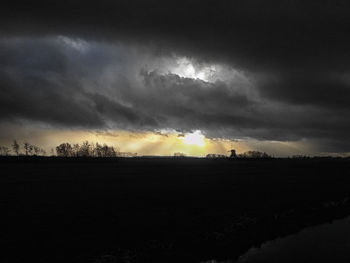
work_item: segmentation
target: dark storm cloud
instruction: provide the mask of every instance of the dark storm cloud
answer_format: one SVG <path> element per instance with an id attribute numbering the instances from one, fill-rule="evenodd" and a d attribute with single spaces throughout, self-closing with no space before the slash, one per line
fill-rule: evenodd
<path id="1" fill-rule="evenodd" d="M 57 125 L 98 128 L 107 126 L 105 116 L 113 114 L 116 119 L 126 123 L 132 122 L 136 125 L 142 114 L 135 113 L 132 109 L 121 105 L 117 102 L 113 102 L 105 96 L 83 88 L 82 78 L 87 78 L 92 81 L 101 73 L 101 68 L 108 66 L 112 53 L 108 54 L 108 59 L 102 51 L 96 57 L 94 49 L 89 50 L 89 54 L 82 56 L 79 51 L 75 51 L 65 45 L 64 39 L 42 39 L 38 40 L 28 39 L 3 40 L 0 45 L 0 118 L 4 120 L 25 119 Z M 101 60 L 103 60 L 103 67 L 101 67 Z"/>
<path id="2" fill-rule="evenodd" d="M 350 76 L 348 72 L 347 74 L 334 72 L 328 74 L 320 72 L 317 73 L 313 72 L 299 72 L 294 72 L 293 76 L 290 72 L 282 75 L 276 74 L 270 78 L 263 80 L 258 84 L 261 95 L 274 100 L 278 100 L 293 104 L 308 105 L 313 105 L 328 108 L 350 109 L 349 101 L 350 97 Z"/>
<path id="3" fill-rule="evenodd" d="M 61 127 L 80 127 L 106 129 L 117 128 L 136 130 L 174 129 L 180 132 L 188 132 L 198 129 L 202 130 L 208 137 L 241 138 L 247 137 L 264 140 L 298 140 L 302 138 L 311 138 L 317 141 L 327 140 L 323 149 L 347 150 L 347 145 L 339 141 L 346 140 L 350 129 L 348 119 L 349 111 L 345 104 L 340 107 L 303 103 L 295 103 L 291 94 L 287 95 L 285 103 L 274 99 L 266 100 L 260 97 L 255 97 L 249 93 L 249 83 L 239 80 L 207 82 L 202 80 L 183 77 L 170 73 L 162 74 L 156 70 L 148 71 L 139 64 L 142 59 L 139 55 L 124 55 L 129 52 L 120 46 L 92 43 L 61 37 L 52 38 L 20 39 L 3 40 L 0 45 L 1 66 L 0 77 L 0 119 L 4 121 L 21 119 L 42 122 Z M 151 58 L 146 64 L 157 58 Z M 270 96 L 268 89 L 264 90 Z"/>
<path id="4" fill-rule="evenodd" d="M 133 129 L 149 129 L 166 128 L 181 129 L 188 131 L 198 128 L 206 129 L 204 124 L 210 122 L 212 126 L 222 122 L 225 126 L 225 114 L 232 125 L 248 125 L 248 120 L 244 112 L 251 104 L 246 95 L 239 93 L 223 82 L 210 83 L 197 79 L 184 78 L 174 74 L 162 75 L 155 71 L 148 72 L 141 68 L 135 75 L 129 75 L 135 65 L 139 68 L 134 58 L 125 58 L 109 46 L 96 44 L 80 46 L 78 42 L 64 38 L 40 39 L 5 40 L 0 45 L 1 66 L 0 77 L 0 100 L 1 120 L 19 118 L 50 123 L 54 125 L 79 126 L 94 128 L 102 128 L 113 127 Z M 104 73 L 112 70 L 111 79 L 106 78 Z M 133 83 L 132 78 L 139 78 L 141 83 Z M 101 50 L 99 54 L 95 54 L 95 49 Z M 121 63 L 123 68 L 119 69 Z"/>
<path id="5" fill-rule="evenodd" d="M 278 68 L 304 65 L 306 67 L 325 66 L 325 62 L 336 68 L 348 68 L 349 51 L 348 53 L 349 36 L 348 38 L 350 4 L 346 1 L 297 1 L 293 0 L 271 1 L 250 0 L 246 1 L 215 1 L 211 0 L 177 1 L 162 1 L 158 0 L 144 1 L 139 0 L 117 1 L 84 1 L 80 0 L 68 1 L 51 0 L 47 1 L 10 1 L 1 7 L 1 30 L 8 34 L 71 34 L 91 38 L 121 38 L 138 41 L 142 40 L 158 42 L 173 46 L 170 48 L 188 50 L 191 55 L 196 54 L 211 58 L 227 59 L 241 65 L 262 68 L 268 66 Z"/>
<path id="6" fill-rule="evenodd" d="M 1 43 L 0 52 L 0 83 L 1 87 L 0 92 L 0 117 L 3 119 L 23 118 L 33 120 L 54 123 L 61 123 L 74 125 L 79 124 L 88 125 L 102 125 L 101 121 L 96 117 L 96 113 L 91 110 L 88 104 L 82 102 L 82 98 L 78 96 L 81 90 L 73 76 L 65 75 L 66 68 L 65 57 L 61 50 L 54 46 L 48 41 L 28 41 L 17 40 L 13 41 L 5 41 Z M 86 116 L 93 116 L 89 118 Z"/>
<path id="7" fill-rule="evenodd" d="M 1 76 L 0 79 L 1 84 L 0 95 L 0 117 L 2 120 L 27 119 L 42 122 L 47 122 L 53 124 L 77 125 L 97 127 L 102 125 L 103 123 L 98 117 L 96 113 L 91 109 L 90 105 L 83 100 L 73 97 L 79 95 L 78 91 L 67 91 L 64 85 L 72 86 L 72 82 L 62 82 L 56 85 L 54 82 L 38 77 L 20 77 L 17 75 L 12 78 Z"/>
<path id="8" fill-rule="evenodd" d="M 346 1 L 259 1 L 255 0 L 241 1 L 138 1 L 134 0 L 122 1 L 37 1 L 8 1 L 0 10 L 0 33 L 5 38 L 17 38 L 15 42 L 0 44 L 0 95 L 1 119 L 22 118 L 59 125 L 93 127 L 116 127 L 132 129 L 149 129 L 172 128 L 182 131 L 200 129 L 214 137 L 247 137 L 272 140 L 296 140 L 308 138 L 325 142 L 325 149 L 349 151 L 350 147 L 343 141 L 349 141 L 350 127 L 350 54 L 349 50 L 350 42 L 350 4 Z M 199 63 L 220 63 L 244 72 L 252 82 L 256 96 L 235 88 L 239 83 L 220 81 L 212 83 L 181 77 L 175 74 L 162 74 L 153 70 L 143 70 L 137 58 L 127 59 L 127 50 L 95 43 L 98 42 L 129 44 L 154 58 L 174 54 L 191 57 Z M 71 38 L 52 41 L 52 36 L 65 35 Z M 77 38 L 84 39 L 89 43 L 79 42 L 63 43 Z M 112 68 L 113 76 L 104 73 Z"/>
<path id="9" fill-rule="evenodd" d="M 151 43 L 166 53 L 175 51 L 201 60 L 212 61 L 223 61 L 237 68 L 258 74 L 266 74 L 277 77 L 277 81 L 257 83 L 257 87 L 262 90 L 261 94 L 278 99 L 300 103 L 321 103 L 324 98 L 317 99 L 313 94 L 323 94 L 326 87 L 335 87 L 330 104 L 347 95 L 349 83 L 341 82 L 334 76 L 349 72 L 350 51 L 349 53 L 350 39 L 348 32 L 350 28 L 350 4 L 346 1 L 297 1 L 293 0 L 273 1 L 213 1 L 209 0 L 181 1 L 133 1 L 86 1 L 76 0 L 67 2 L 54 0 L 48 1 L 10 1 L 0 9 L 0 29 L 3 35 L 49 35 L 66 34 L 90 39 L 109 40 L 121 40 L 127 43 Z M 301 95 L 305 91 L 306 96 Z"/>

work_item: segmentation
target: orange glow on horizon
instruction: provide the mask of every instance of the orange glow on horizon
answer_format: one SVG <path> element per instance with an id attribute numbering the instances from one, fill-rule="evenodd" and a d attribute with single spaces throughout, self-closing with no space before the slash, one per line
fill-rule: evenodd
<path id="1" fill-rule="evenodd" d="M 176 153 L 181 153 L 189 156 L 204 157 L 208 154 L 219 154 L 229 156 L 228 152 L 231 148 L 235 149 L 237 153 L 241 153 L 251 150 L 263 151 L 276 156 L 290 156 L 294 154 L 310 155 L 314 153 L 313 149 L 313 145 L 303 141 L 289 142 L 267 141 L 260 141 L 252 139 L 237 140 L 233 140 L 213 138 L 208 138 L 200 131 L 184 134 L 180 134 L 174 131 L 137 132 L 121 130 L 89 130 L 67 129 L 55 129 L 47 127 L 24 127 L 20 125 L 10 125 L 3 129 L 4 132 L 0 138 L 0 145 L 6 146 L 11 149 L 14 138 L 22 145 L 26 141 L 42 148 L 50 155 L 53 149 L 55 153 L 55 147 L 62 143 L 67 142 L 73 144 L 77 143 L 81 144 L 84 141 L 103 144 L 105 143 L 118 149 L 122 152 L 137 153 L 138 156 L 148 155 L 165 156 L 172 156 Z"/>
<path id="2" fill-rule="evenodd" d="M 111 146 L 117 147 L 122 152 L 137 153 L 138 156 L 147 155 L 168 156 L 172 156 L 176 153 L 182 153 L 189 156 L 203 157 L 211 153 L 228 155 L 228 151 L 232 146 L 239 152 L 245 150 L 247 147 L 242 147 L 239 143 L 227 140 L 206 138 L 200 131 L 195 131 L 191 133 L 181 134 L 174 132 L 150 132 L 112 131 L 100 131 L 45 129 L 41 129 L 21 130 L 21 134 L 14 128 L 12 138 L 17 140 L 21 143 L 26 141 L 44 148 L 49 154 L 57 146 L 62 143 L 67 142 L 71 144 L 77 143 L 81 144 L 84 140 L 95 143 L 97 142 L 101 144 L 105 143 Z M 12 145 L 11 139 L 4 144 Z"/>

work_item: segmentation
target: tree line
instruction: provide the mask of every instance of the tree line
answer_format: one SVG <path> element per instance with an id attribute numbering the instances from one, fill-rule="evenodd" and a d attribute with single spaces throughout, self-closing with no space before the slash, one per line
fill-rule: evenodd
<path id="1" fill-rule="evenodd" d="M 239 154 L 237 154 L 237 158 L 251 158 L 255 159 L 264 158 L 272 158 L 272 156 L 271 156 L 265 152 L 255 151 L 249 151 Z"/>
<path id="2" fill-rule="evenodd" d="M 63 143 L 56 147 L 56 152 L 57 156 L 64 157 L 115 157 L 119 156 L 119 150 L 117 147 L 109 146 L 105 144 L 102 145 L 98 143 L 89 143 L 88 141 L 84 141 L 81 145 L 77 144 L 72 145 L 68 143 Z"/>
<path id="3" fill-rule="evenodd" d="M 22 146 L 15 140 L 14 140 L 11 146 L 13 155 L 17 155 L 18 156 L 22 155 L 29 156 L 42 156 L 46 155 L 46 151 L 43 149 L 26 141 L 26 142 L 23 143 Z M 7 156 L 11 154 L 11 149 L 5 146 L 0 146 L 0 155 L 3 156 Z"/>
<path id="4" fill-rule="evenodd" d="M 223 158 L 242 159 L 264 159 L 271 158 L 273 157 L 265 152 L 255 151 L 249 151 L 238 154 L 236 154 L 236 152 L 233 148 L 231 151 L 230 149 L 231 154 L 232 155 L 228 156 L 221 154 L 208 154 L 207 153 L 206 158 Z"/>
<path id="5" fill-rule="evenodd" d="M 118 147 L 108 146 L 107 144 L 91 143 L 89 141 L 85 141 L 81 144 L 71 144 L 67 142 L 66 143 L 62 143 L 51 150 L 50 156 L 55 155 L 61 157 L 118 157 L 120 152 Z M 0 156 L 16 155 L 19 156 L 46 156 L 47 154 L 45 150 L 41 148 L 26 141 L 21 144 L 14 140 L 11 146 L 11 149 L 5 146 L 0 146 Z"/>

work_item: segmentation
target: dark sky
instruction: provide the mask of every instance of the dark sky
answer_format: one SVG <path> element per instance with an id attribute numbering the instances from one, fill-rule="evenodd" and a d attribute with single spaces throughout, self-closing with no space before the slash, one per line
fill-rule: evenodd
<path id="1" fill-rule="evenodd" d="M 109 1 L 105 0 L 93 1 L 72 0 L 18 1 L 2 1 L 0 12 L 0 122 L 6 125 L 25 121 L 29 125 L 39 123 L 55 127 L 93 129 L 120 129 L 136 131 L 153 131 L 163 129 L 173 129 L 183 133 L 199 129 L 208 137 L 236 139 L 243 138 L 274 141 L 293 141 L 308 140 L 317 144 L 319 151 L 332 152 L 350 152 L 350 23 L 350 3 L 346 1 L 206 1 Z"/>

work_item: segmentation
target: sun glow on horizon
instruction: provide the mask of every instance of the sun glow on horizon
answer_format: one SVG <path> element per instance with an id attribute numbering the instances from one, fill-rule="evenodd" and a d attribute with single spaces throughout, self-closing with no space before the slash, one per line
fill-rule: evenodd
<path id="1" fill-rule="evenodd" d="M 112 146 L 125 153 L 137 153 L 137 156 L 147 156 L 151 155 L 158 156 L 172 156 L 176 153 L 182 153 L 187 156 L 204 157 L 208 154 L 219 154 L 228 155 L 228 150 L 233 147 L 239 152 L 243 152 L 251 149 L 242 142 L 233 141 L 222 139 L 206 138 L 199 129 L 190 133 L 183 134 L 169 130 L 154 132 L 134 132 L 122 130 L 110 130 L 106 131 L 96 130 L 67 130 L 45 129 L 44 128 L 20 130 L 16 125 L 8 129 L 9 133 L 9 138 L 14 138 L 21 144 L 27 141 L 44 149 L 48 153 L 55 152 L 55 147 L 62 143 L 69 143 L 72 145 L 77 143 L 81 144 L 85 141 L 92 143 L 106 144 Z M 0 145 L 7 145 L 10 149 L 13 140 L 0 140 Z"/>
<path id="2" fill-rule="evenodd" d="M 190 145 L 194 145 L 198 146 L 203 147 L 205 146 L 204 135 L 202 135 L 201 131 L 198 130 L 192 133 L 186 134 L 183 138 L 183 142 L 186 144 Z"/>
<path id="3" fill-rule="evenodd" d="M 0 145 L 4 145 L 10 149 L 14 139 L 16 139 L 22 147 L 23 143 L 27 141 L 32 144 L 44 149 L 48 154 L 55 151 L 55 147 L 62 143 L 80 144 L 86 141 L 93 143 L 106 144 L 114 147 L 124 153 L 137 153 L 137 156 L 172 156 L 176 153 L 181 153 L 187 156 L 204 157 L 208 154 L 219 154 L 228 156 L 229 149 L 235 149 L 237 153 L 241 153 L 252 150 L 264 151 L 272 155 L 284 157 L 290 156 L 294 154 L 299 154 L 309 155 L 314 154 L 313 145 L 304 141 L 291 142 L 259 141 L 250 139 L 242 140 L 234 140 L 205 137 L 199 129 L 195 131 L 183 134 L 169 129 L 158 131 L 135 132 L 123 130 L 66 130 L 40 127 L 36 128 L 34 127 L 22 129 L 18 125 L 6 126 L 7 133 L 5 137 L 0 139 Z"/>

